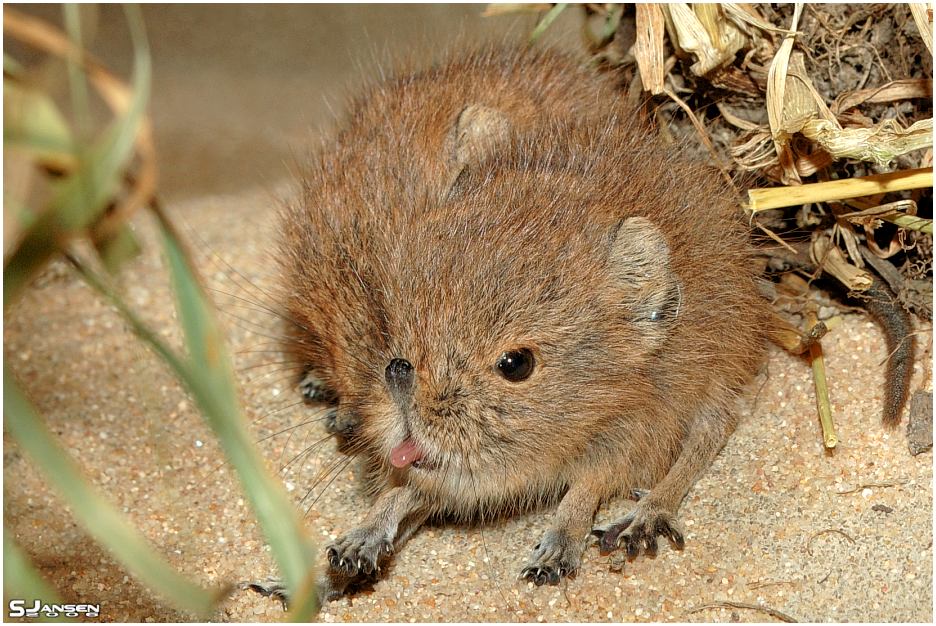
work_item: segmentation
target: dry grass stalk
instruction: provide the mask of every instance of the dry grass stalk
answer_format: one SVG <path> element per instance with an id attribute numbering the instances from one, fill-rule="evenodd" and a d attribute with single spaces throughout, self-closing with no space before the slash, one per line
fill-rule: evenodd
<path id="1" fill-rule="evenodd" d="M 725 12 L 726 16 L 735 21 L 736 24 L 741 25 L 745 24 L 753 26 L 766 32 L 778 33 L 786 35 L 796 34 L 794 32 L 771 24 L 763 20 L 753 7 L 749 4 L 729 3 L 721 3 L 720 5 Z"/>
<path id="2" fill-rule="evenodd" d="M 909 215 L 889 214 L 881 218 L 905 229 L 919 231 L 931 235 L 933 234 L 933 220 Z"/>
<path id="3" fill-rule="evenodd" d="M 767 332 L 770 340 L 791 354 L 799 355 L 811 349 L 829 330 L 825 323 L 818 321 L 805 335 L 797 327 L 775 314 L 772 318 Z"/>
<path id="4" fill-rule="evenodd" d="M 904 128 L 893 119 L 884 120 L 875 127 L 863 128 L 843 129 L 837 121 L 817 119 L 812 120 L 804 125 L 801 130 L 802 134 L 820 145 L 834 158 L 848 158 L 873 162 L 879 165 L 886 165 L 898 156 L 933 145 L 933 118 L 916 122 L 908 128 Z"/>
<path id="5" fill-rule="evenodd" d="M 825 373 L 823 353 L 820 341 L 816 340 L 809 345 L 809 350 L 814 382 L 818 412 L 823 435 L 823 442 L 826 449 L 834 449 L 838 441 L 832 414 L 828 386 Z M 807 322 L 811 330 L 821 324 L 813 311 L 807 311 Z"/>
<path id="6" fill-rule="evenodd" d="M 662 92 L 673 100 L 687 115 L 691 121 L 699 136 L 705 146 L 709 151 L 715 163 L 728 184 L 733 187 L 735 183 L 728 173 L 726 165 L 722 161 L 717 151 L 711 141 L 705 128 L 689 106 L 671 90 L 666 86 Z"/>
<path id="7" fill-rule="evenodd" d="M 799 621 L 794 617 L 768 606 L 724 600 L 711 603 L 690 610 L 689 614 L 695 613 L 711 609 L 732 608 L 762 612 L 783 622 L 790 623 L 796 623 Z"/>
<path id="8" fill-rule="evenodd" d="M 929 188 L 933 187 L 933 172 L 932 167 L 894 172 L 863 177 L 800 185 L 749 190 L 747 209 L 754 212 L 813 203 L 833 201 L 898 191 Z"/>
<path id="9" fill-rule="evenodd" d="M 742 130 L 752 131 L 756 130 L 760 127 L 755 123 L 744 119 L 735 114 L 724 102 L 716 102 L 716 106 L 724 119 L 732 125 Z"/>
<path id="10" fill-rule="evenodd" d="M 840 249 L 834 245 L 829 237 L 820 234 L 813 240 L 810 250 L 810 255 L 813 262 L 824 271 L 829 273 L 838 280 L 850 291 L 863 291 L 869 289 L 874 279 L 868 272 L 848 263 Z"/>

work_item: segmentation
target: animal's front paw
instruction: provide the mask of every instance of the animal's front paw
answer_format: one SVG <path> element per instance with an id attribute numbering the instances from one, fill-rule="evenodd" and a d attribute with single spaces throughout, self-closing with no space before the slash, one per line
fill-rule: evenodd
<path id="1" fill-rule="evenodd" d="M 349 577 L 364 576 L 371 576 L 377 573 L 381 561 L 393 553 L 393 546 L 391 541 L 374 529 L 366 528 L 359 528 L 351 531 L 332 545 L 327 548 L 326 554 L 331 568 Z"/>
<path id="2" fill-rule="evenodd" d="M 352 417 L 350 418 L 346 415 L 340 414 L 338 407 L 333 407 L 329 409 L 324 418 L 324 423 L 326 432 L 333 436 L 336 443 L 336 448 L 339 452 L 352 456 L 360 454 L 361 449 L 357 435 L 357 428 L 358 424 L 357 420 Z"/>
<path id="3" fill-rule="evenodd" d="M 608 527 L 603 529 L 597 528 L 592 531 L 593 535 L 599 538 L 599 546 L 602 553 L 609 553 L 620 547 L 626 548 L 627 558 L 634 558 L 642 552 L 653 557 L 657 551 L 657 536 L 664 536 L 678 549 L 683 550 L 685 542 L 679 523 L 669 511 L 653 505 L 650 500 L 642 500 L 632 511 Z"/>
<path id="4" fill-rule="evenodd" d="M 572 540 L 565 531 L 551 528 L 534 548 L 529 563 L 521 570 L 520 578 L 534 582 L 538 586 L 548 583 L 552 585 L 558 584 L 563 577 L 573 576 L 580 565 L 583 548 L 582 542 Z"/>

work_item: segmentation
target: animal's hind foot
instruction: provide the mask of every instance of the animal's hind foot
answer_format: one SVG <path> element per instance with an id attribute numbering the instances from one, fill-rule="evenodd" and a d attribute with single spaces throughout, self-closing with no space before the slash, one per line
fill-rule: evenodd
<path id="1" fill-rule="evenodd" d="M 662 536 L 668 539 L 676 549 L 682 550 L 685 545 L 684 535 L 678 522 L 673 514 L 668 511 L 653 506 L 649 500 L 644 500 L 626 515 L 606 528 L 597 528 L 592 530 L 592 535 L 598 537 L 600 551 L 605 554 L 612 552 L 619 548 L 624 548 L 628 558 L 632 559 L 638 556 L 641 552 L 649 556 L 655 556 L 658 548 L 657 537 Z"/>

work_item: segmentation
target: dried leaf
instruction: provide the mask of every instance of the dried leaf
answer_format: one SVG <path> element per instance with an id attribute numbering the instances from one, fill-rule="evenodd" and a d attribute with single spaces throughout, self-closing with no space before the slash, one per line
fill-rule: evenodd
<path id="1" fill-rule="evenodd" d="M 713 42 L 706 28 L 693 10 L 685 3 L 673 3 L 665 5 L 664 10 L 668 12 L 670 20 L 675 31 L 675 36 L 678 41 L 679 48 L 694 55 L 697 61 L 690 69 L 697 76 L 704 76 L 709 72 L 734 59 L 734 53 L 738 48 L 731 53 L 722 49 Z"/>
<path id="2" fill-rule="evenodd" d="M 701 67 L 697 70 L 693 69 L 698 75 L 706 75 L 713 70 L 734 60 L 736 53 L 745 46 L 748 41 L 747 36 L 730 20 L 726 17 L 721 5 L 716 3 L 693 3 L 693 10 L 717 51 L 717 64 L 710 67 Z"/>
<path id="3" fill-rule="evenodd" d="M 789 134 L 784 128 L 785 122 L 787 77 L 791 55 L 795 39 L 795 34 L 788 34 L 784 38 L 771 63 L 768 73 L 768 81 L 766 99 L 769 125 L 782 172 L 782 179 L 785 184 L 801 183 L 801 181 L 793 165 L 793 156 L 788 148 Z M 803 3 L 796 3 L 790 29 L 791 33 L 795 33 L 803 10 Z"/>
<path id="4" fill-rule="evenodd" d="M 633 48 L 633 53 L 637 63 L 644 89 L 655 95 L 662 94 L 664 87 L 664 60 L 663 39 L 665 27 L 665 19 L 661 7 L 656 4 L 636 4 L 636 38 Z"/>
<path id="5" fill-rule="evenodd" d="M 780 129 L 787 136 L 800 132 L 807 123 L 817 119 L 824 120 L 837 127 L 838 122 L 815 89 L 806 71 L 803 52 L 796 51 L 792 54 L 788 64 Z"/>
<path id="6" fill-rule="evenodd" d="M 932 98 L 933 88 L 933 79 L 911 79 L 893 81 L 879 87 L 848 92 L 840 94 L 831 108 L 833 113 L 837 115 L 850 109 L 865 103 L 884 103 L 914 98 Z"/>
<path id="7" fill-rule="evenodd" d="M 767 32 L 787 34 L 793 34 L 793 31 L 775 26 L 763 20 L 755 11 L 753 6 L 745 4 L 731 3 L 720 3 L 727 17 L 740 26 L 745 24 L 753 26 Z"/>
<path id="8" fill-rule="evenodd" d="M 810 255 L 813 262 L 823 270 L 836 278 L 851 291 L 863 291 L 868 289 L 873 281 L 871 274 L 854 266 L 848 262 L 839 248 L 834 245 L 827 236 L 818 236 L 813 240 L 810 250 Z"/>
<path id="9" fill-rule="evenodd" d="M 930 5 L 926 3 L 910 3 L 909 7 L 915 23 L 923 41 L 932 56 L 933 53 L 933 40 L 931 13 L 932 10 Z"/>

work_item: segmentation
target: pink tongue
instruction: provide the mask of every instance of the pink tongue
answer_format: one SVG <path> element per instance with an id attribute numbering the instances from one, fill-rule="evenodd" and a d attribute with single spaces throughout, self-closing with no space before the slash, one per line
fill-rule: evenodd
<path id="1" fill-rule="evenodd" d="M 392 465 L 397 468 L 404 468 L 417 461 L 421 460 L 424 455 L 423 451 L 418 447 L 412 439 L 407 438 L 391 451 L 390 460 Z"/>

